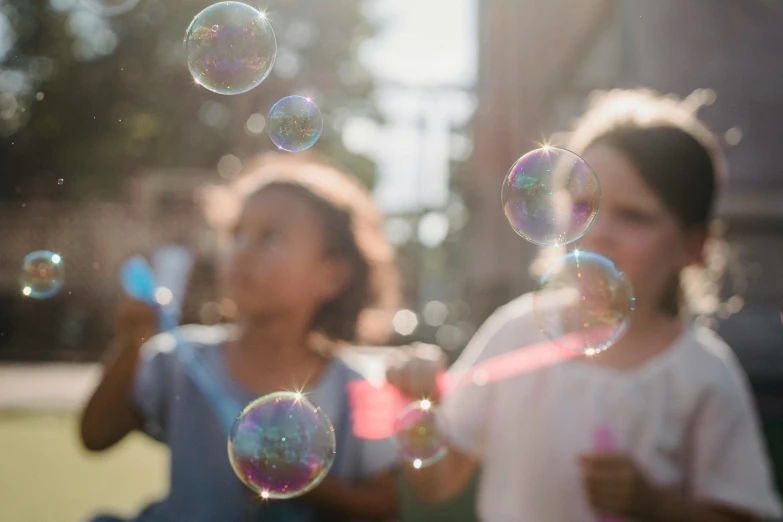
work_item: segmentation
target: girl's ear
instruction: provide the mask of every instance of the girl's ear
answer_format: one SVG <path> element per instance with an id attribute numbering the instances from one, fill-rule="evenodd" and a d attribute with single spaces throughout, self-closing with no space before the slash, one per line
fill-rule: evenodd
<path id="1" fill-rule="evenodd" d="M 686 231 L 685 235 L 683 268 L 692 265 L 703 265 L 705 261 L 705 248 L 709 237 L 709 233 L 706 227 L 698 227 L 690 230 Z"/>
<path id="2" fill-rule="evenodd" d="M 349 284 L 352 273 L 352 269 L 348 261 L 343 259 L 327 259 L 323 290 L 324 296 L 327 300 L 335 297 Z"/>

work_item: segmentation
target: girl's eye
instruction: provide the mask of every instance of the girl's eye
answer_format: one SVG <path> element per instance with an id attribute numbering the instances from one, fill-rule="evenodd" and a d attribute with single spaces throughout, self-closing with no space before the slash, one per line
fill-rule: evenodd
<path id="1" fill-rule="evenodd" d="M 621 218 L 627 222 L 634 224 L 648 224 L 654 221 L 654 217 L 647 213 L 640 211 L 632 209 L 624 209 L 619 212 Z"/>
<path id="2" fill-rule="evenodd" d="M 240 229 L 236 229 L 233 233 L 233 241 L 234 247 L 276 247 L 283 243 L 283 234 L 277 230 L 263 230 L 252 234 Z"/>
<path id="3" fill-rule="evenodd" d="M 233 233 L 233 243 L 235 247 L 239 246 L 243 246 L 247 244 L 247 234 L 236 229 Z"/>
<path id="4" fill-rule="evenodd" d="M 282 242 L 282 234 L 278 231 L 272 230 L 263 232 L 260 237 L 260 243 L 267 246 L 276 246 Z"/>

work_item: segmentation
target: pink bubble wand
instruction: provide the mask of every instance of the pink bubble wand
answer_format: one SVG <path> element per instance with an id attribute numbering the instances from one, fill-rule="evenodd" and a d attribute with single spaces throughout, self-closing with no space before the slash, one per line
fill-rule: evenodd
<path id="1" fill-rule="evenodd" d="M 550 340 L 530 345 L 487 359 L 464 371 L 443 373 L 438 379 L 438 389 L 441 397 L 456 388 L 471 385 L 481 385 L 505 379 L 559 363 L 582 355 L 587 339 L 584 334 L 572 334 L 558 338 L 556 342 Z M 416 398 L 405 397 L 394 387 L 385 381 L 377 385 L 366 380 L 358 379 L 348 383 L 347 392 L 352 418 L 353 435 L 365 439 L 380 439 L 394 436 L 396 420 L 403 408 Z M 605 335 L 611 328 L 598 328 L 592 333 L 597 336 Z"/>

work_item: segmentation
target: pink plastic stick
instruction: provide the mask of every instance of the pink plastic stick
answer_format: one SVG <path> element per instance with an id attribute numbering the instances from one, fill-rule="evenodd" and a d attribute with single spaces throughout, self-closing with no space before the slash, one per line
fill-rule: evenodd
<path id="1" fill-rule="evenodd" d="M 585 342 L 585 333 L 562 336 L 557 342 L 546 341 L 527 346 L 483 361 L 466 371 L 458 374 L 443 373 L 437 381 L 441 396 L 458 387 L 471 385 L 477 382 L 494 382 L 529 372 L 579 356 L 584 350 Z M 363 380 L 356 380 L 348 384 L 347 391 L 351 408 L 354 434 L 359 438 L 370 439 L 378 439 L 393 436 L 397 416 L 404 406 L 410 403 L 414 398 L 405 398 L 393 387 L 387 383 L 375 385 Z M 596 338 L 603 338 L 612 331 L 608 326 L 589 332 Z"/>

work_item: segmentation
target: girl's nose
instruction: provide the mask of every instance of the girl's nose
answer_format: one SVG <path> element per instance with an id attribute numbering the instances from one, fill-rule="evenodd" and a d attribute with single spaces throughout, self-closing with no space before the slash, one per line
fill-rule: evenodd
<path id="1" fill-rule="evenodd" d="M 603 216 L 599 213 L 595 220 L 583 237 L 579 243 L 581 248 L 587 251 L 602 255 L 611 259 L 615 244 L 618 239 L 612 229 L 611 221 L 607 216 Z"/>

